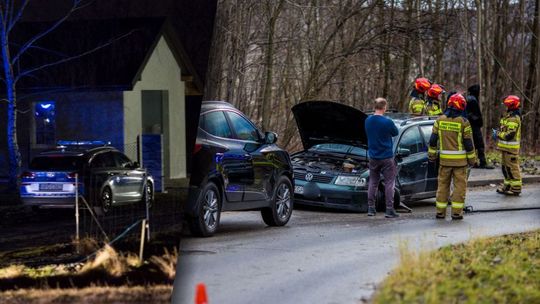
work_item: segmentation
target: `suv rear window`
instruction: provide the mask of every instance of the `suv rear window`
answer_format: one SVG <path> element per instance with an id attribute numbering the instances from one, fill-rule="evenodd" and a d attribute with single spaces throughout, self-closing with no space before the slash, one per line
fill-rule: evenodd
<path id="1" fill-rule="evenodd" d="M 83 162 L 82 157 L 76 156 L 38 156 L 33 159 L 30 165 L 29 169 L 33 170 L 56 171 L 62 171 L 77 170 L 81 169 Z"/>

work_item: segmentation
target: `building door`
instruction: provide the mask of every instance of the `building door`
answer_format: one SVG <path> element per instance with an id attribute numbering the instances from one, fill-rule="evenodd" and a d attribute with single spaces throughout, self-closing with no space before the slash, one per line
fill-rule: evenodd
<path id="1" fill-rule="evenodd" d="M 153 166 L 151 174 L 153 175 L 154 179 L 158 179 L 155 186 L 162 185 L 163 178 L 170 177 L 170 157 L 169 128 L 169 117 L 168 112 L 169 106 L 168 91 L 160 90 L 143 90 L 141 93 L 141 116 L 143 137 L 146 135 L 161 135 L 162 145 L 143 145 L 142 150 L 142 166 L 147 167 L 145 161 L 152 155 L 162 155 L 161 166 Z M 160 190 L 158 187 L 156 190 Z"/>

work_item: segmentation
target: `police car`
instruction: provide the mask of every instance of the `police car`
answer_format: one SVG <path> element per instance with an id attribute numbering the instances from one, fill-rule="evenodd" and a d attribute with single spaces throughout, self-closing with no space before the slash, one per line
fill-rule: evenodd
<path id="1" fill-rule="evenodd" d="M 77 190 L 89 203 L 99 206 L 105 214 L 113 207 L 118 205 L 141 202 L 153 202 L 154 186 L 153 178 L 136 162 L 132 162 L 129 158 L 106 142 L 98 141 L 59 141 L 56 149 L 40 153 L 30 162 L 29 169 L 21 175 L 20 197 L 24 205 L 30 206 L 35 209 L 42 208 L 73 208 L 75 204 L 75 194 Z"/>

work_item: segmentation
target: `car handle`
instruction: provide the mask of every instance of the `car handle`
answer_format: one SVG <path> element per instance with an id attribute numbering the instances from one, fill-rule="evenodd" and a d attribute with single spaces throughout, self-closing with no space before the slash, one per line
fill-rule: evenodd
<path id="1" fill-rule="evenodd" d="M 108 175 L 111 176 L 117 175 L 117 173 L 111 172 L 109 172 Z"/>
<path id="2" fill-rule="evenodd" d="M 421 167 L 426 167 L 428 165 L 428 161 L 424 161 L 423 163 L 422 161 Z"/>
<path id="3" fill-rule="evenodd" d="M 251 160 L 252 159 L 252 155 L 250 154 L 246 154 L 248 153 L 244 154 L 244 156 L 247 160 Z"/>

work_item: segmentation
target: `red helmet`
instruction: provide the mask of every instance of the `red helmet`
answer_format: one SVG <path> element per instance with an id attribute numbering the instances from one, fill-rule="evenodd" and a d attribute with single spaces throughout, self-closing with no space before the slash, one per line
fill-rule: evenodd
<path id="1" fill-rule="evenodd" d="M 519 109 L 520 105 L 520 98 L 514 95 L 510 95 L 506 97 L 503 102 L 506 107 L 510 110 L 514 110 Z"/>
<path id="2" fill-rule="evenodd" d="M 462 111 L 465 110 L 466 104 L 466 100 L 463 96 L 462 94 L 457 93 L 452 95 L 451 96 L 448 101 L 448 107 L 454 108 L 454 109 Z"/>
<path id="3" fill-rule="evenodd" d="M 432 98 L 437 99 L 439 96 L 444 90 L 441 86 L 437 84 L 433 84 L 429 89 L 427 92 L 427 95 Z"/>
<path id="4" fill-rule="evenodd" d="M 431 85 L 431 82 L 426 78 L 417 78 L 415 81 L 415 88 L 418 92 L 423 93 L 429 89 Z"/>

